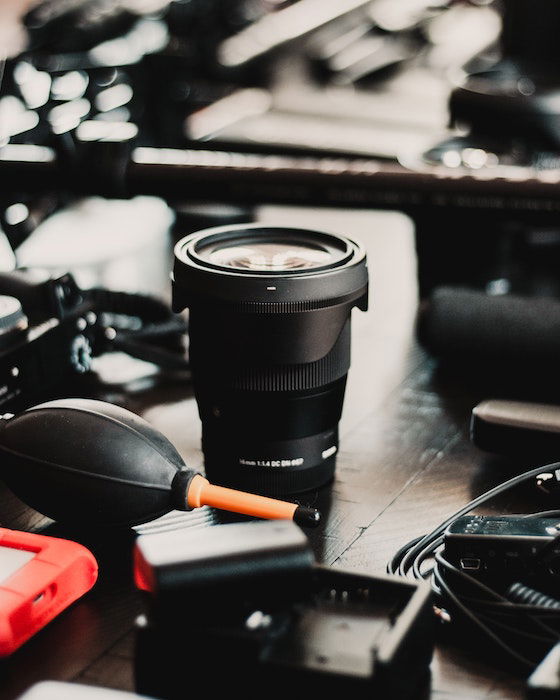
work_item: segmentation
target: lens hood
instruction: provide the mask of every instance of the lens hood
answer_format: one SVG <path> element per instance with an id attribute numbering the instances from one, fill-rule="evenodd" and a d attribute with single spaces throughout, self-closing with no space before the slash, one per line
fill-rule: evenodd
<path id="1" fill-rule="evenodd" d="M 208 303 L 216 302 L 239 306 L 248 312 L 254 303 L 256 311 L 287 313 L 315 309 L 360 299 L 356 306 L 366 311 L 368 277 L 365 251 L 361 245 L 342 236 L 304 229 L 256 224 L 242 224 L 212 228 L 188 236 L 178 241 L 175 247 L 175 261 L 173 277 L 173 308 L 178 313 L 197 299 Z M 326 262 L 315 267 L 298 269 L 245 269 L 229 267 L 212 262 L 201 255 L 203 249 L 221 250 L 235 246 L 246 246 L 258 240 L 287 245 L 293 243 L 323 252 L 329 256 Z"/>

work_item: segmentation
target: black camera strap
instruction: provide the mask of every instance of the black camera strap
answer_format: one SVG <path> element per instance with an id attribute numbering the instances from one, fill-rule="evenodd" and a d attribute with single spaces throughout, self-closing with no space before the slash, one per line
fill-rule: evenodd
<path id="1" fill-rule="evenodd" d="M 165 369 L 176 371 L 188 370 L 189 364 L 185 357 L 185 346 L 184 341 L 187 330 L 187 324 L 183 317 L 172 312 L 171 308 L 161 299 L 148 295 L 97 288 L 91 288 L 82 292 L 93 304 L 102 321 L 97 346 L 97 354 L 112 351 L 120 351 L 142 360 L 151 362 Z"/>

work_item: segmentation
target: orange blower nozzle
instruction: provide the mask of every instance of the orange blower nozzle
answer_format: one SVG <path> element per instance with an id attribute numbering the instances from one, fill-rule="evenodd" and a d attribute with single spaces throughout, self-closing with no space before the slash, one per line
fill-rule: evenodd
<path id="1" fill-rule="evenodd" d="M 199 472 L 186 466 L 181 456 L 167 438 L 143 419 L 121 407 L 105 402 L 88 399 L 61 399 L 31 407 L 18 415 L 0 417 L 0 455 L 2 479 L 24 502 L 56 521 L 118 526 L 132 526 L 155 519 L 172 509 L 187 510 L 206 505 L 252 516 L 271 519 L 291 519 L 303 526 L 316 526 L 320 518 L 318 511 L 298 505 L 211 485 Z"/>
<path id="2" fill-rule="evenodd" d="M 186 495 L 187 506 L 192 509 L 205 505 L 237 513 L 268 519 L 290 519 L 303 526 L 317 526 L 320 521 L 320 512 L 315 509 L 275 499 L 210 484 L 206 478 L 199 474 L 195 474 L 188 485 Z"/>

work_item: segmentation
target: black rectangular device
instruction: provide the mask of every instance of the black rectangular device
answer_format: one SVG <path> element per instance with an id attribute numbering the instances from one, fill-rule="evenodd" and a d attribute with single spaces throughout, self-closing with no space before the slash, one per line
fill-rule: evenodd
<path id="1" fill-rule="evenodd" d="M 203 531 L 175 532 L 140 536 L 136 546 L 136 581 L 147 595 L 147 613 L 138 619 L 135 665 L 136 691 L 168 699 L 183 698 L 187 690 L 252 696 L 256 694 L 294 695 L 321 694 L 329 692 L 351 693 L 354 698 L 387 697 L 418 698 L 427 685 L 434 638 L 431 590 L 428 583 L 390 576 L 373 576 L 317 565 L 304 535 L 293 522 L 262 521 L 214 526 Z M 185 676 L 185 662 L 193 672 Z M 207 669 L 203 675 L 193 670 L 201 668 Z"/>
<path id="2" fill-rule="evenodd" d="M 555 576 L 560 574 L 560 519 L 516 516 L 491 516 L 471 515 L 458 518 L 448 527 L 444 536 L 445 547 L 444 554 L 445 559 L 458 568 L 472 575 L 483 578 L 501 579 L 512 581 L 517 577 Z"/>
<path id="3" fill-rule="evenodd" d="M 520 401 L 489 399 L 481 402 L 474 407 L 471 414 L 470 431 L 471 440 L 477 447 L 488 452 L 532 460 L 555 461 L 560 457 L 560 406 L 552 404 L 544 404 Z"/>

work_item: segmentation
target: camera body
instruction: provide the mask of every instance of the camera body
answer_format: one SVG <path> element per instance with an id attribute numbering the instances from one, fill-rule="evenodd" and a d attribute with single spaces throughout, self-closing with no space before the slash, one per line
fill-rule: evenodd
<path id="1" fill-rule="evenodd" d="M 89 372 L 99 336 L 99 324 L 93 301 L 81 292 L 70 272 L 56 277 L 51 277 L 39 270 L 20 270 L 0 274 L 0 409 L 4 412 L 17 411 L 48 395 L 71 378 Z"/>

